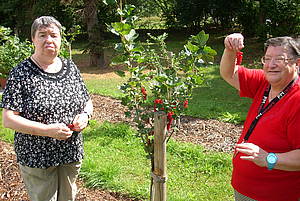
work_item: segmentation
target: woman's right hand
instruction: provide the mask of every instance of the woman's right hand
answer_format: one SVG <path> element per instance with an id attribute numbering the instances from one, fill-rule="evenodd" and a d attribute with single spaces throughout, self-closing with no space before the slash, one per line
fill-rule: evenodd
<path id="1" fill-rule="evenodd" d="M 224 43 L 225 47 L 227 50 L 231 50 L 232 51 L 237 52 L 244 48 L 244 38 L 242 34 L 238 33 L 234 33 L 229 35 L 225 38 Z"/>
<path id="2" fill-rule="evenodd" d="M 47 128 L 48 137 L 51 137 L 55 139 L 61 140 L 65 140 L 71 137 L 73 132 L 73 131 L 69 130 L 71 129 L 67 127 L 68 126 L 62 123 L 55 123 L 53 124 L 48 124 L 46 130 Z"/>

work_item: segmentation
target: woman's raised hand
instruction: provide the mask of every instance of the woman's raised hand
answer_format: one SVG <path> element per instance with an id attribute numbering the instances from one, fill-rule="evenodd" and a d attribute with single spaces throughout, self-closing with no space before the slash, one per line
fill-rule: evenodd
<path id="1" fill-rule="evenodd" d="M 225 38 L 224 42 L 225 48 L 229 50 L 237 52 L 244 48 L 244 38 L 242 34 L 238 33 L 234 33 L 229 35 Z"/>

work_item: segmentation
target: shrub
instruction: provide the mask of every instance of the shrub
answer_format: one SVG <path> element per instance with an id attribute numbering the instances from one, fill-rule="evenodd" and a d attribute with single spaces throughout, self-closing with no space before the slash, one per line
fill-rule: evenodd
<path id="1" fill-rule="evenodd" d="M 19 63 L 31 55 L 33 50 L 33 47 L 28 40 L 22 41 L 20 40 L 18 36 L 10 34 L 12 33 L 12 32 L 10 28 L 6 28 L 2 26 L 0 26 L 0 44 L 1 42 L 0 51 L 0 77 L 7 77 L 11 69 L 17 65 Z"/>

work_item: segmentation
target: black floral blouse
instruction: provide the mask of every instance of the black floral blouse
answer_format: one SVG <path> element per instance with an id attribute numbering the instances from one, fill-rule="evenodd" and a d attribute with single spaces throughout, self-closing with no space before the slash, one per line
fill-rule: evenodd
<path id="1" fill-rule="evenodd" d="M 76 115 L 81 113 L 90 97 L 84 84 L 79 71 L 74 63 L 69 60 L 62 59 L 63 67 L 58 73 L 47 73 L 42 70 L 29 58 L 22 62 L 12 70 L 2 97 L 1 107 L 11 110 L 19 112 L 21 116 L 27 119 L 47 124 L 56 123 L 61 123 L 70 124 Z M 51 166 L 56 166 L 81 160 L 83 159 L 83 140 L 81 134 L 74 132 L 72 136 L 66 140 L 58 140 L 53 138 L 33 135 L 15 132 L 15 150 L 18 162 L 23 165 L 35 168 L 47 168 Z"/>

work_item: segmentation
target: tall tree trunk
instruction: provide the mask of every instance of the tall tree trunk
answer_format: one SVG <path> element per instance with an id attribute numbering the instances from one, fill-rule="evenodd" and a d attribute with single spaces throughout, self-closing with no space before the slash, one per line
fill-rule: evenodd
<path id="1" fill-rule="evenodd" d="M 87 27 L 88 36 L 90 52 L 90 66 L 96 66 L 102 68 L 106 67 L 104 56 L 103 40 L 101 34 L 101 28 L 100 28 L 97 16 L 97 0 L 84 0 L 84 16 Z"/>
<path id="2" fill-rule="evenodd" d="M 16 11 L 16 19 L 15 17 L 16 22 L 14 31 L 18 36 L 22 38 L 31 39 L 30 31 L 31 29 L 31 25 L 35 17 L 34 14 L 34 5 L 36 4 L 36 0 L 23 0 L 25 1 L 20 1 L 16 4 L 21 8 L 22 8 L 22 12 L 18 13 Z"/>
<path id="3" fill-rule="evenodd" d="M 262 6 L 263 2 L 262 0 L 259 0 L 259 15 L 258 13 L 259 17 L 259 24 L 262 26 L 266 25 L 265 24 L 265 19 L 266 21 L 265 16 L 265 12 L 263 4 Z"/>

